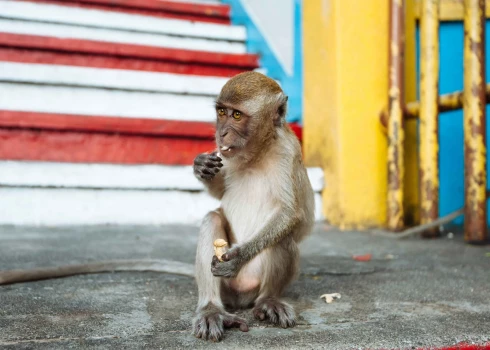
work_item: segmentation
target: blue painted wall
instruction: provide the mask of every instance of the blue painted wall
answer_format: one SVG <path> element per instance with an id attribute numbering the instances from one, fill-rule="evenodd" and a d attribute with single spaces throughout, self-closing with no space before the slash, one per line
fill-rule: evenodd
<path id="1" fill-rule="evenodd" d="M 445 215 L 464 206 L 464 162 L 463 115 L 462 111 L 440 113 L 439 117 L 440 161 L 440 216 Z M 463 43 L 464 35 L 462 22 L 442 22 L 440 29 L 440 94 L 463 90 Z M 417 78 L 419 78 L 420 56 L 420 39 L 418 30 L 417 32 Z M 490 21 L 486 22 L 486 31 L 490 36 Z M 488 54 L 486 60 L 487 67 L 490 67 L 490 58 Z M 488 83 L 490 69 L 486 70 L 486 80 Z M 488 40 L 486 40 L 486 51 L 490 53 Z M 454 222 L 460 224 L 464 221 L 461 217 Z M 487 105 L 487 118 L 490 114 L 490 109 Z M 489 140 L 489 134 L 487 129 L 487 140 Z M 489 167 L 487 163 L 487 180 Z"/>
<path id="2" fill-rule="evenodd" d="M 302 12 L 302 0 L 294 0 L 294 22 L 295 26 L 294 31 L 294 48 L 294 67 L 292 75 L 287 74 L 282 67 L 277 58 L 268 45 L 264 37 L 250 18 L 239 0 L 222 0 L 222 2 L 230 5 L 232 10 L 231 20 L 233 24 L 246 26 L 247 32 L 247 52 L 259 54 L 261 67 L 266 69 L 266 74 L 272 78 L 280 81 L 281 85 L 285 92 L 289 97 L 289 108 L 287 118 L 288 122 L 302 122 L 302 101 L 303 97 L 302 64 L 302 28 L 301 24 Z"/>

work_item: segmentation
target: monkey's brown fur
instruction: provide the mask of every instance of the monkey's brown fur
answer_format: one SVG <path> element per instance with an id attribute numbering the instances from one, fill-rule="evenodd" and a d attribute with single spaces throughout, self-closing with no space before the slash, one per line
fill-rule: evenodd
<path id="1" fill-rule="evenodd" d="M 199 291 L 199 299 L 193 326 L 195 337 L 217 341 L 222 339 L 225 327 L 239 326 L 243 332 L 249 328 L 244 320 L 229 312 L 233 309 L 253 306 L 253 314 L 260 320 L 266 319 L 283 327 L 295 326 L 295 315 L 291 306 L 279 299 L 285 288 L 296 276 L 298 269 L 299 252 L 297 244 L 311 231 L 314 219 L 314 206 L 313 191 L 303 164 L 300 143 L 285 122 L 287 99 L 279 85 L 273 80 L 257 72 L 247 72 L 235 76 L 226 83 L 216 101 L 217 120 L 216 131 L 216 142 L 221 158 L 217 153 L 197 155 L 194 164 L 194 173 L 205 185 L 211 195 L 221 200 L 221 207 L 209 213 L 202 222 L 196 256 L 196 279 Z M 213 255 L 213 243 L 217 238 L 225 239 L 231 245 L 221 262 Z"/>

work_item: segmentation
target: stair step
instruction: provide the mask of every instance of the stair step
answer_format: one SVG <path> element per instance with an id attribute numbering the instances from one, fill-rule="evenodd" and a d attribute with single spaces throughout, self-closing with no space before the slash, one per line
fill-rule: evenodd
<path id="1" fill-rule="evenodd" d="M 27 111 L 0 110 L 0 127 L 12 128 L 75 132 L 98 133 L 141 136 L 150 137 L 187 138 L 194 138 L 205 141 L 214 140 L 214 136 L 215 128 L 214 123 L 202 122 L 188 122 L 177 120 L 168 120 L 133 118 L 127 118 L 78 115 L 55 114 Z M 299 126 L 294 125 L 293 129 L 297 134 Z"/>
<path id="2" fill-rule="evenodd" d="M 197 153 L 208 152 L 215 150 L 214 125 L 210 123 L 139 119 L 133 118 L 93 117 L 68 115 L 44 114 L 37 112 L 7 111 L 0 111 L 0 133 L 0 159 L 63 162 L 94 163 L 149 164 L 190 165 Z M 289 125 L 301 140 L 301 128 L 294 124 Z"/>
<path id="3" fill-rule="evenodd" d="M 48 113 L 70 114 L 90 116 L 105 116 L 135 118 L 164 119 L 187 121 L 206 121 L 210 122 L 215 119 L 214 104 L 214 98 L 209 96 L 177 95 L 139 91 L 128 91 L 78 87 L 71 87 L 47 85 L 36 85 L 13 83 L 0 83 L 0 109 L 6 110 L 29 111 Z"/>
<path id="4" fill-rule="evenodd" d="M 192 166 L 139 165 L 97 164 L 53 163 L 37 162 L 0 161 L 0 186 L 15 187 L 63 188 L 94 189 L 108 189 L 169 190 L 194 191 L 204 191 L 204 187 L 201 182 L 197 180 L 193 174 Z M 324 186 L 323 173 L 321 168 L 312 167 L 307 169 L 309 179 L 315 192 L 321 192 Z"/>
<path id="5" fill-rule="evenodd" d="M 27 0 L 33 2 L 85 8 L 127 13 L 166 18 L 171 18 L 214 23 L 230 24 L 230 7 L 215 0 L 199 1 L 180 1 L 150 0 Z"/>
<path id="6" fill-rule="evenodd" d="M 60 38 L 45 36 L 4 33 L 0 31 L 0 61 L 68 65 L 101 68 L 113 68 L 129 70 L 136 70 L 212 76 L 231 76 L 247 70 L 252 70 L 258 68 L 258 56 L 250 54 L 241 54 L 219 53 L 150 46 L 139 44 L 128 44 L 113 42 L 103 42 L 91 40 L 82 40 L 70 38 Z"/>
<path id="7" fill-rule="evenodd" d="M 91 164 L 76 164 L 25 162 L 5 162 L 0 162 L 0 224 L 45 225 L 132 224 L 198 224 L 207 212 L 219 206 L 219 202 L 204 192 L 202 184 L 193 177 L 191 166 L 175 167 L 148 165 L 134 166 Z M 320 192 L 323 188 L 323 171 L 318 168 L 309 168 L 308 174 L 315 192 L 316 210 L 316 220 L 322 220 Z"/>
<path id="8" fill-rule="evenodd" d="M 111 224 L 116 225 L 156 225 L 175 224 L 198 225 L 209 211 L 219 207 L 219 202 L 204 192 L 167 191 L 149 190 L 116 190 L 53 188 L 18 188 L 0 187 L 0 224 L 11 225 L 56 226 L 89 225 Z M 323 220 L 321 194 L 315 193 L 315 217 L 318 221 Z"/>
<path id="9" fill-rule="evenodd" d="M 245 27 L 158 18 L 96 10 L 91 10 L 53 5 L 11 1 L 0 1 L 0 12 L 2 16 L 0 23 L 0 32 L 15 34 L 27 34 L 65 38 L 93 40 L 109 42 L 128 43 L 174 48 L 216 52 L 245 53 L 245 43 L 246 34 Z"/>
<path id="10" fill-rule="evenodd" d="M 32 64 L 5 62 L 0 62 L 0 82 L 25 83 L 39 85 L 67 86 L 71 87 L 92 88 L 131 91 L 186 95 L 209 96 L 216 97 L 228 79 L 223 77 L 216 77 L 135 71 L 81 67 L 75 67 L 47 64 Z"/>

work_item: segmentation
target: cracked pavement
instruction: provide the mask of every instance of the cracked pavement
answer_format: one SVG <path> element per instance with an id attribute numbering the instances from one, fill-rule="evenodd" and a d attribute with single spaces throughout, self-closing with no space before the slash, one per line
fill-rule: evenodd
<path id="1" fill-rule="evenodd" d="M 192 316 L 197 300 L 197 289 L 193 278 L 154 272 L 128 272 L 96 274 L 4 286 L 0 286 L 0 349 L 179 349 L 190 348 L 243 349 L 306 349 L 404 348 L 452 345 L 461 342 L 484 344 L 490 342 L 490 246 L 472 246 L 464 244 L 460 233 L 454 231 L 454 239 L 442 238 L 431 240 L 416 238 L 400 241 L 357 232 L 342 232 L 318 223 L 314 232 L 301 246 L 301 276 L 287 290 L 285 297 L 295 308 L 298 315 L 298 326 L 291 329 L 281 329 L 253 319 L 250 311 L 240 311 L 240 315 L 249 319 L 250 332 L 229 330 L 221 343 L 215 344 L 194 338 L 190 333 Z M 113 259 L 169 259 L 193 264 L 198 228 L 188 226 L 90 226 L 47 228 L 23 227 L 0 227 L 0 269 L 26 268 Z M 320 296 L 326 293 L 341 293 L 341 298 L 328 305 Z M 369 262 L 355 261 L 352 255 L 373 254 Z"/>

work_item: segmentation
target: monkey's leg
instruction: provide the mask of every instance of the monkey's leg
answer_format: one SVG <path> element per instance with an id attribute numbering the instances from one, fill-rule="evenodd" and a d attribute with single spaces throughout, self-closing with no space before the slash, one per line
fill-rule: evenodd
<path id="1" fill-rule="evenodd" d="M 211 272 L 211 264 L 214 254 L 213 241 L 219 238 L 229 240 L 226 233 L 226 220 L 220 208 L 207 214 L 202 223 L 199 236 L 196 257 L 196 280 L 198 287 L 199 299 L 195 318 L 193 322 L 193 334 L 198 338 L 209 339 L 215 341 L 222 340 L 225 327 L 239 327 L 243 331 L 248 331 L 248 326 L 245 320 L 225 311 L 221 298 L 222 282 L 221 278 L 213 276 Z"/>
<path id="2" fill-rule="evenodd" d="M 299 259 L 299 250 L 296 243 L 291 239 L 287 239 L 272 248 L 270 252 L 270 256 L 265 261 L 263 268 L 264 273 L 258 298 L 253 309 L 254 317 L 260 320 L 268 319 L 272 323 L 280 326 L 284 328 L 290 327 L 294 327 L 296 323 L 296 318 L 294 310 L 290 305 L 279 299 L 284 290 L 297 275 Z"/>

